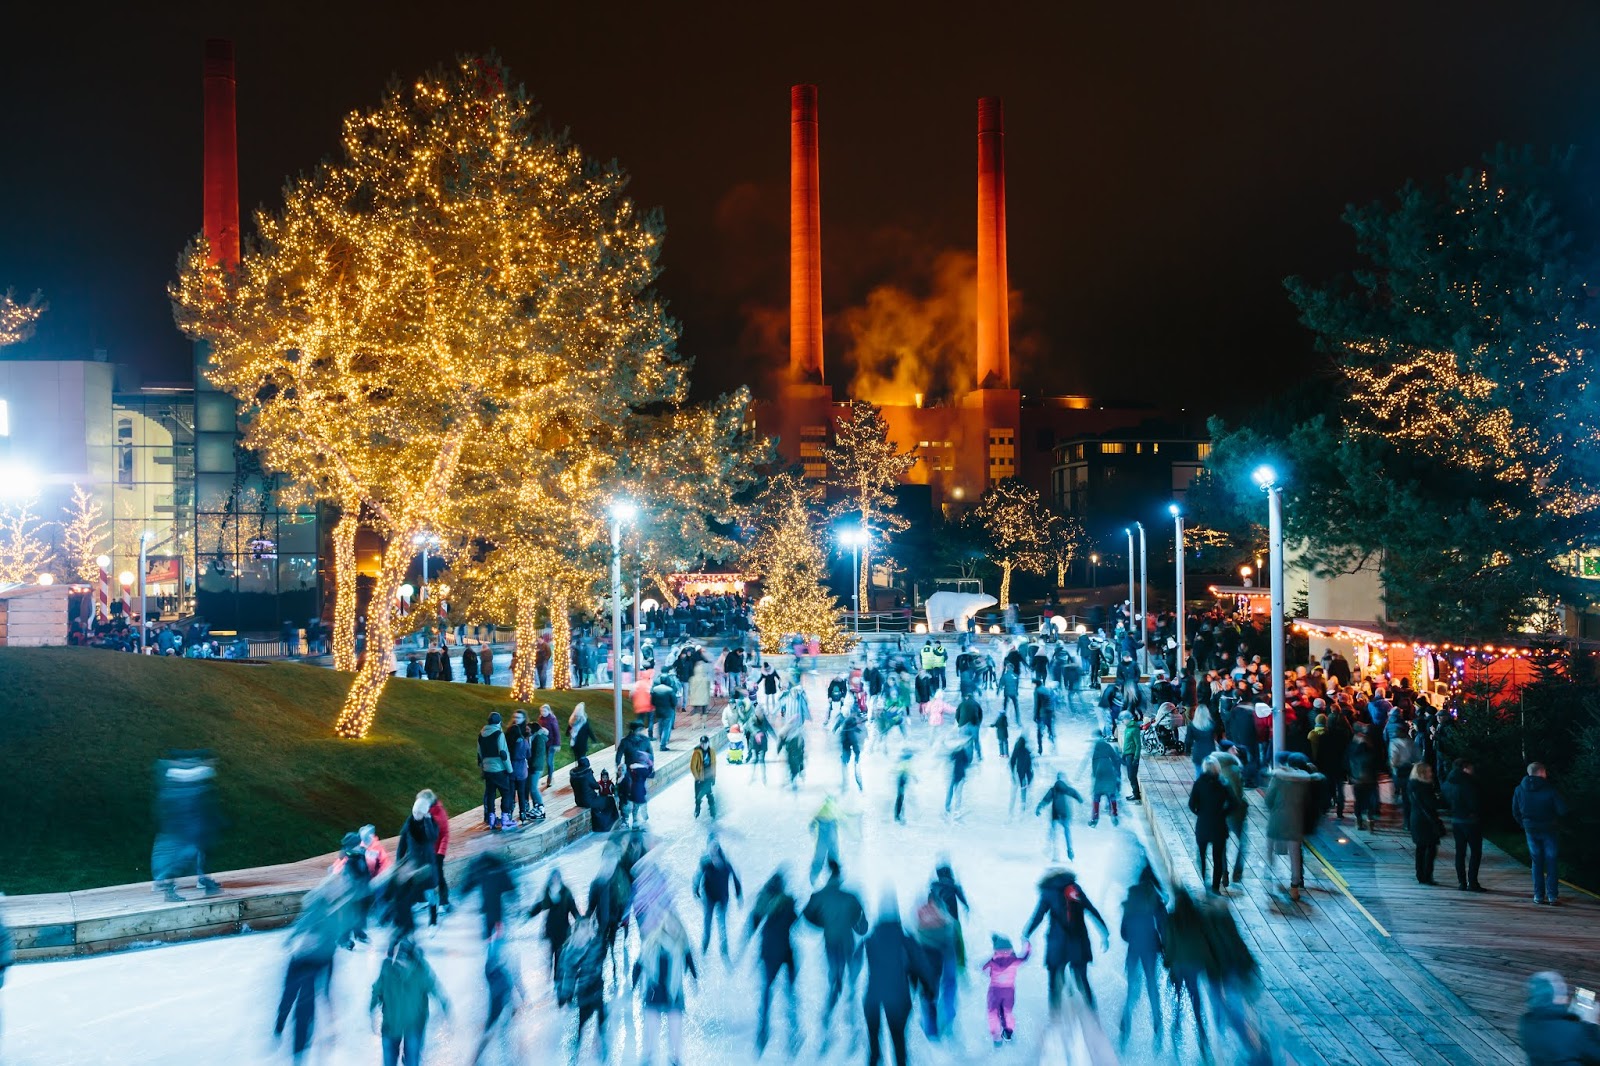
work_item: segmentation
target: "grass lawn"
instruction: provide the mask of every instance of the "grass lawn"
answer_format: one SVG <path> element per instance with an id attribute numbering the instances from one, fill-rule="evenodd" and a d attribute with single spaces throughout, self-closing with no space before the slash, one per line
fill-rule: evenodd
<path id="1" fill-rule="evenodd" d="M 1485 838 L 1505 851 L 1519 862 L 1530 868 L 1529 877 L 1517 889 L 1531 892 L 1531 859 L 1525 835 L 1516 825 L 1502 826 L 1492 824 L 1485 828 Z M 1559 877 L 1567 883 L 1593 895 L 1596 887 L 1566 860 L 1565 855 L 1558 854 L 1558 864 Z"/>
<path id="2" fill-rule="evenodd" d="M 520 706 L 509 699 L 508 689 L 395 679 L 387 686 L 373 733 L 363 741 L 338 740 L 332 730 L 350 675 L 300 664 L 248 664 L 138 656 L 80 648 L 0 649 L 0 768 L 8 834 L 5 863 L 0 863 L 0 891 L 14 894 L 68 890 L 148 880 L 153 826 L 154 761 L 170 748 L 207 748 L 216 754 L 224 831 L 209 863 L 216 871 L 291 861 L 336 850 L 343 833 L 370 822 L 386 837 L 398 831 L 419 788 L 434 788 L 452 815 L 481 804 L 482 788 L 475 760 L 475 736 L 492 710 L 509 717 Z M 586 694 L 598 747 L 612 742 L 608 694 Z M 551 691 L 540 696 L 557 710 L 566 742 L 566 719 L 579 694 Z M 558 762 L 571 760 L 565 746 Z"/>

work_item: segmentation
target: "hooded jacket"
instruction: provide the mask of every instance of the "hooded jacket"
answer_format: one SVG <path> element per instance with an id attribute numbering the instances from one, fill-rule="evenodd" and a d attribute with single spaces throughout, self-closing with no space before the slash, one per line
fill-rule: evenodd
<path id="1" fill-rule="evenodd" d="M 1268 786 L 1266 800 L 1268 810 L 1267 835 L 1269 840 L 1297 842 L 1304 840 L 1308 815 L 1312 801 L 1313 783 L 1321 781 L 1321 774 L 1313 775 L 1291 766 L 1280 766 L 1273 771 Z"/>
<path id="2" fill-rule="evenodd" d="M 1449 806 L 1452 825 L 1470 828 L 1481 824 L 1481 793 L 1475 776 L 1458 767 L 1451 772 L 1441 789 Z"/>
<path id="3" fill-rule="evenodd" d="M 1088 963 L 1093 958 L 1087 926 L 1087 918 L 1092 917 L 1105 935 L 1109 935 L 1106 924 L 1099 912 L 1083 893 L 1073 873 L 1063 871 L 1049 874 L 1039 882 L 1039 901 L 1024 931 L 1026 939 L 1048 915 L 1049 925 L 1046 943 L 1046 966 L 1054 970 L 1076 962 Z"/>
<path id="4" fill-rule="evenodd" d="M 478 763 L 482 773 L 509 773 L 513 767 L 504 732 L 499 724 L 485 724 L 478 737 Z"/>
<path id="5" fill-rule="evenodd" d="M 1529 775 L 1517 786 L 1513 796 L 1512 811 L 1516 822 L 1528 833 L 1553 833 L 1559 828 L 1559 819 L 1567 813 L 1566 804 L 1556 789 L 1546 778 Z"/>

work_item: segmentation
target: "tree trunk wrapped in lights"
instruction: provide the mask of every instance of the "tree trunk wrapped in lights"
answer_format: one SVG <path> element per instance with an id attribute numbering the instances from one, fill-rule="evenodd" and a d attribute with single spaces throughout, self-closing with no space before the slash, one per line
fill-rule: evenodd
<path id="1" fill-rule="evenodd" d="M 572 643 L 570 604 L 564 596 L 557 596 L 551 599 L 549 612 L 552 635 L 552 672 L 550 689 L 568 691 L 572 686 L 571 641 Z"/>
<path id="2" fill-rule="evenodd" d="M 530 702 L 536 698 L 538 687 L 536 656 L 539 637 L 538 600 L 535 589 L 528 582 L 518 585 L 515 597 L 515 653 L 513 657 L 511 693 L 512 698 L 521 702 Z"/>
<path id="3" fill-rule="evenodd" d="M 999 608 L 1009 607 L 1012 574 L 1017 571 L 1043 575 L 1049 562 L 1052 543 L 1061 519 L 1045 508 L 1039 492 L 1014 479 L 1005 479 L 990 486 L 974 509 L 965 516 L 964 521 L 981 531 L 988 543 L 992 560 L 1000 570 Z"/>
<path id="4" fill-rule="evenodd" d="M 346 501 L 332 534 L 334 574 L 336 584 L 332 641 L 335 669 L 352 672 L 357 669 L 356 636 L 357 622 L 357 597 L 356 536 L 359 525 L 359 504 Z"/>
<path id="5" fill-rule="evenodd" d="M 212 348 L 211 381 L 249 406 L 246 441 L 269 468 L 325 500 L 354 499 L 389 540 L 368 622 L 368 659 L 339 723 L 343 735 L 364 734 L 383 684 L 371 671 L 392 643 L 392 600 L 414 555 L 410 537 L 424 530 L 479 535 L 481 525 L 448 526 L 449 502 L 494 475 L 505 481 L 558 481 L 595 446 L 591 426 L 618 440 L 643 406 L 683 404 L 687 395 L 687 364 L 677 355 L 675 328 L 654 291 L 663 233 L 658 215 L 641 213 L 624 194 L 626 175 L 614 164 L 596 164 L 547 123 L 497 60 L 467 56 L 410 82 L 394 83 L 378 107 L 346 118 L 339 157 L 286 184 L 282 209 L 257 214 L 258 235 L 232 272 L 213 266 L 202 239 L 191 245 L 171 294 L 180 327 Z"/>

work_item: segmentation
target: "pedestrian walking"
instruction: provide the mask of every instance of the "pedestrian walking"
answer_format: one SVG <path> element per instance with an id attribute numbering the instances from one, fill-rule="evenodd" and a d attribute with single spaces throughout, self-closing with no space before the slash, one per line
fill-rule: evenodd
<path id="1" fill-rule="evenodd" d="M 449 1016 L 449 1003 L 421 950 L 411 938 L 397 939 L 387 953 L 371 991 L 369 1007 L 382 1042 L 384 1066 L 421 1066 L 431 1003 L 436 1001 L 444 1015 Z"/>
<path id="2" fill-rule="evenodd" d="M 192 871 L 196 877 L 196 887 L 209 897 L 221 893 L 222 887 L 206 872 L 207 856 L 216 841 L 221 822 L 215 786 L 215 762 L 206 755 L 197 753 L 180 753 L 158 761 L 155 809 L 157 829 L 153 844 L 151 864 L 155 890 L 170 902 L 181 902 L 184 898 L 176 889 L 176 879 Z"/>
<path id="3" fill-rule="evenodd" d="M 1015 1032 L 1015 983 L 1018 969 L 1031 955 L 1031 944 L 1024 943 L 1021 954 L 1015 953 L 1011 940 L 999 934 L 993 934 L 991 938 L 993 953 L 980 969 L 989 976 L 986 1004 L 988 1023 L 994 1047 L 999 1048 L 1006 1041 L 1012 1040 Z"/>
<path id="4" fill-rule="evenodd" d="M 1291 900 L 1298 901 L 1303 889 L 1303 843 L 1308 824 L 1319 814 L 1312 798 L 1315 790 L 1320 790 L 1322 777 L 1291 765 L 1279 765 L 1271 771 L 1266 798 L 1267 811 L 1267 864 L 1270 872 L 1275 869 L 1277 856 L 1287 856 L 1290 869 L 1288 893 Z"/>
<path id="5" fill-rule="evenodd" d="M 1455 867 L 1460 891 L 1488 891 L 1478 882 L 1483 848 L 1482 801 L 1473 763 L 1463 757 L 1456 761 L 1443 785 L 1443 792 L 1449 808 L 1455 855 Z"/>
<path id="6" fill-rule="evenodd" d="M 480 661 L 475 648 L 463 645 L 461 652 L 461 659 L 464 681 L 468 684 L 475 684 L 479 683 Z"/>
<path id="7" fill-rule="evenodd" d="M 1223 741 L 1223 747 L 1213 754 L 1218 768 L 1218 777 L 1230 794 L 1231 804 L 1226 816 L 1227 832 L 1235 840 L 1235 852 L 1230 874 L 1228 866 L 1224 866 L 1222 883 L 1224 887 L 1243 880 L 1248 826 L 1248 798 L 1245 787 L 1245 766 L 1230 741 Z"/>
<path id="8" fill-rule="evenodd" d="M 1051 861 L 1057 860 L 1056 841 L 1058 833 L 1065 848 L 1067 858 L 1070 862 L 1074 857 L 1070 831 L 1071 801 L 1083 802 L 1082 796 L 1068 782 L 1064 773 L 1058 773 L 1053 784 L 1045 793 L 1035 811 L 1036 816 L 1048 807 L 1050 812 L 1047 828 L 1047 844 Z"/>
<path id="9" fill-rule="evenodd" d="M 550 789 L 556 758 L 561 746 L 561 737 L 559 720 L 549 704 L 543 704 L 537 725 L 546 733 L 547 743 L 541 746 L 535 745 L 535 755 L 542 754 L 542 758 L 536 759 L 531 766 L 531 775 L 536 781 L 539 775 L 539 769 L 542 764 L 545 780 L 545 788 Z M 574 709 L 574 715 L 584 707 L 580 702 Z M 574 758 L 579 757 L 575 750 Z"/>
<path id="10" fill-rule="evenodd" d="M 1039 883 L 1039 901 L 1023 932 L 1022 938 L 1025 942 L 1045 918 L 1049 918 L 1045 954 L 1050 1006 L 1053 1011 L 1059 1007 L 1066 971 L 1071 969 L 1074 981 L 1091 1010 L 1095 1008 L 1095 1000 L 1088 979 L 1088 967 L 1093 958 L 1087 924 L 1090 917 L 1100 927 L 1102 950 L 1109 950 L 1109 931 L 1101 915 L 1083 892 L 1074 873 L 1067 870 L 1056 870 L 1047 874 Z"/>
<path id="11" fill-rule="evenodd" d="M 710 818 L 716 819 L 716 801 L 714 792 L 716 780 L 717 756 L 711 745 L 709 734 L 702 734 L 690 757 L 690 770 L 694 783 L 694 818 L 699 817 L 703 800 L 708 805 Z"/>
<path id="12" fill-rule="evenodd" d="M 1195 839 L 1198 851 L 1201 881 L 1205 882 L 1208 851 L 1211 861 L 1210 891 L 1214 894 L 1220 893 L 1226 874 L 1226 843 L 1228 836 L 1227 816 L 1233 807 L 1233 798 L 1228 788 L 1220 779 L 1220 765 L 1215 755 L 1204 761 L 1202 774 L 1192 786 L 1188 807 L 1195 816 Z"/>
<path id="13" fill-rule="evenodd" d="M 1216 732 L 1215 723 L 1207 703 L 1201 702 L 1196 707 L 1187 732 L 1186 740 L 1196 779 L 1200 775 L 1203 762 L 1216 748 Z"/>
<path id="14" fill-rule="evenodd" d="M 1443 825 L 1440 813 L 1440 798 L 1433 767 L 1424 760 L 1413 763 L 1405 786 L 1409 799 L 1409 813 L 1408 826 L 1415 848 L 1416 877 L 1420 884 L 1435 885 L 1434 870 L 1439 844 L 1443 835 Z"/>
<path id="15" fill-rule="evenodd" d="M 1515 821 L 1524 831 L 1531 858 L 1534 903 L 1552 905 L 1558 904 L 1558 836 L 1561 818 L 1568 812 L 1565 801 L 1549 780 L 1543 763 L 1529 763 L 1526 777 L 1519 783 L 1513 794 L 1512 811 Z"/>
<path id="16" fill-rule="evenodd" d="M 742 902 L 742 883 L 717 840 L 712 837 L 698 867 L 692 885 L 693 896 L 702 901 L 703 910 L 702 957 L 709 951 L 714 923 L 720 932 L 722 956 L 725 960 L 729 958 L 729 946 L 727 928 L 727 914 L 730 901 L 730 892 Z"/>
<path id="17" fill-rule="evenodd" d="M 1358 829 L 1375 830 L 1379 812 L 1378 783 L 1379 763 L 1382 757 L 1375 748 L 1367 727 L 1363 725 L 1356 728 L 1347 752 L 1347 769 L 1354 795 L 1354 811 Z"/>
<path id="18" fill-rule="evenodd" d="M 485 641 L 480 644 L 477 652 L 479 664 L 479 671 L 482 685 L 488 685 L 492 683 L 494 660 L 493 652 L 489 642 Z"/>

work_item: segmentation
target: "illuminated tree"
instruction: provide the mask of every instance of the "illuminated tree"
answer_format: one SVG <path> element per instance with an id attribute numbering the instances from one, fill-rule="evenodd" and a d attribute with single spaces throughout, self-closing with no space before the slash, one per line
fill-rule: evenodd
<path id="1" fill-rule="evenodd" d="M 72 500 L 63 510 L 66 520 L 61 523 L 61 546 L 65 566 L 78 581 L 93 582 L 98 580 L 100 569 L 98 558 L 103 552 L 103 546 L 108 536 L 108 528 L 101 505 L 92 494 L 78 485 L 74 485 Z"/>
<path id="2" fill-rule="evenodd" d="M 1083 525 L 1077 518 L 1055 515 L 1050 528 L 1049 551 L 1056 570 L 1056 587 L 1065 586 L 1068 572 L 1071 565 L 1082 553 L 1088 541 Z"/>
<path id="3" fill-rule="evenodd" d="M 45 522 L 35 511 L 36 497 L 13 501 L 0 509 L 0 587 L 34 582 L 41 573 L 50 571 L 55 561 L 54 548 L 46 532 L 53 523 Z"/>
<path id="4" fill-rule="evenodd" d="M 503 441 L 537 442 L 543 450 L 519 449 L 516 461 L 545 456 L 515 475 L 535 480 L 556 469 L 582 426 L 620 424 L 633 415 L 635 398 L 674 399 L 686 388 L 671 325 L 652 289 L 659 267 L 662 227 L 624 197 L 625 175 L 614 165 L 596 165 L 564 136 L 535 121 L 534 107 L 496 59 L 468 58 L 389 90 L 379 107 L 346 118 L 339 158 L 287 184 L 283 208 L 256 216 L 259 234 L 232 275 L 210 267 L 202 244 L 191 246 L 172 292 L 180 326 L 212 345 L 212 381 L 247 404 L 247 441 L 269 467 L 345 506 L 355 500 L 387 539 L 367 616 L 367 653 L 337 723 L 341 736 L 366 736 L 389 671 L 397 593 L 415 556 L 412 537 L 439 528 L 464 472 L 482 475 Z"/>
<path id="5" fill-rule="evenodd" d="M 991 558 L 1000 570 L 999 608 L 1005 609 L 1008 605 L 1013 572 L 1043 574 L 1051 561 L 1057 526 L 1062 520 L 1046 508 L 1040 493 L 1012 477 L 991 484 L 977 505 L 963 519 L 973 527 L 982 531 L 988 542 Z"/>
<path id="6" fill-rule="evenodd" d="M 864 610 L 869 607 L 868 580 L 874 543 L 886 549 L 892 537 L 908 528 L 906 520 L 891 510 L 896 502 L 895 490 L 901 476 L 914 466 L 918 457 L 912 452 L 899 453 L 888 435 L 888 426 L 880 409 L 864 401 L 854 400 L 849 403 L 849 411 L 836 425 L 834 443 L 823 450 L 829 473 L 828 484 L 839 490 L 843 497 L 833 506 L 834 515 L 853 515 L 868 535 L 861 547 L 859 596 Z"/>
<path id="7" fill-rule="evenodd" d="M 1388 620 L 1421 631 L 1487 637 L 1520 627 L 1545 599 L 1581 605 L 1590 592 L 1572 572 L 1571 554 L 1600 543 L 1600 409 L 1594 405 L 1597 292 L 1591 276 L 1595 247 L 1578 239 L 1576 225 L 1587 216 L 1588 185 L 1568 154 L 1537 159 L 1532 152 L 1501 150 L 1435 189 L 1407 185 L 1394 201 L 1346 211 L 1364 267 L 1324 287 L 1291 278 L 1288 286 L 1305 322 L 1334 359 L 1338 382 L 1322 389 L 1332 403 L 1327 421 L 1298 421 L 1270 441 L 1291 458 L 1299 516 L 1290 527 L 1305 539 L 1307 561 L 1326 574 L 1376 564 L 1383 578 Z M 1237 440 L 1227 450 L 1244 457 Z"/>
<path id="8" fill-rule="evenodd" d="M 35 293 L 25 301 L 17 301 L 14 290 L 9 289 L 0 294 L 0 348 L 23 342 L 33 334 L 37 321 L 49 307 L 40 293 Z"/>
<path id="9" fill-rule="evenodd" d="M 846 651 L 847 640 L 842 621 L 844 608 L 824 584 L 827 575 L 826 534 L 819 522 L 822 489 L 791 474 L 781 474 L 771 480 L 758 502 L 758 531 L 746 554 L 747 566 L 760 575 L 763 594 L 753 612 L 764 650 L 777 653 L 786 634 L 817 635 L 826 654 Z"/>

